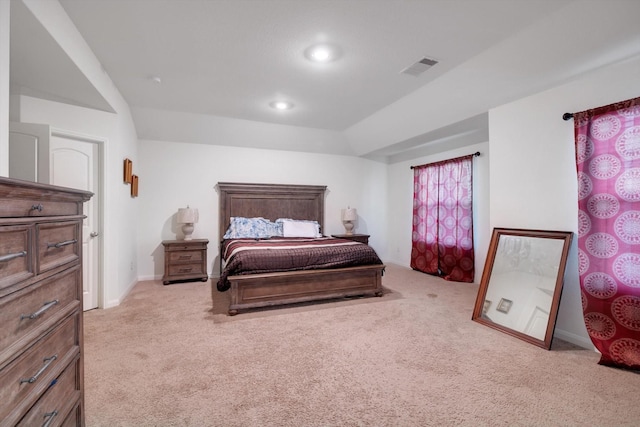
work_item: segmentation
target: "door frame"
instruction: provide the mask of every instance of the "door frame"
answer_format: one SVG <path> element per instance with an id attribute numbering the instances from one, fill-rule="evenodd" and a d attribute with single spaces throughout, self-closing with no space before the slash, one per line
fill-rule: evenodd
<path id="1" fill-rule="evenodd" d="M 98 240 L 98 266 L 97 301 L 99 310 L 104 308 L 104 300 L 105 266 L 105 246 L 106 236 L 104 233 L 104 227 L 105 198 L 106 189 L 105 166 L 106 149 L 108 139 L 91 135 L 59 128 L 51 127 L 51 136 L 66 138 L 88 143 L 96 144 L 97 148 L 98 162 L 98 176 L 99 180 L 98 187 L 99 191 L 98 198 L 99 207 L 98 212 L 98 231 L 101 238 Z"/>

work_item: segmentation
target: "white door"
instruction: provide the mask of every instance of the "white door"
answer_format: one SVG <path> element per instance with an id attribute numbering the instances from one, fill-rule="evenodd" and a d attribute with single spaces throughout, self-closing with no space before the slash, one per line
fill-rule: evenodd
<path id="1" fill-rule="evenodd" d="M 523 332 L 527 335 L 531 336 L 540 340 L 544 340 L 549 320 L 549 312 L 542 309 L 540 307 L 536 307 L 532 314 L 528 323 Z"/>
<path id="2" fill-rule="evenodd" d="M 9 177 L 35 182 L 49 183 L 49 152 L 50 126 L 41 124 L 10 122 L 9 126 Z"/>
<path id="3" fill-rule="evenodd" d="M 67 135 L 63 133 L 52 133 L 50 140 L 50 184 L 94 192 L 94 196 L 84 204 L 84 213 L 86 217 L 83 222 L 82 233 L 83 277 L 83 297 L 84 311 L 98 307 L 99 278 L 100 222 L 100 197 L 99 193 L 100 185 L 99 163 L 100 149 L 98 143 Z"/>
<path id="4" fill-rule="evenodd" d="M 544 340 L 546 334 L 546 330 L 549 323 L 549 318 L 553 295 L 553 291 L 539 287 L 537 287 L 526 297 L 523 309 L 515 329 L 540 340 Z"/>

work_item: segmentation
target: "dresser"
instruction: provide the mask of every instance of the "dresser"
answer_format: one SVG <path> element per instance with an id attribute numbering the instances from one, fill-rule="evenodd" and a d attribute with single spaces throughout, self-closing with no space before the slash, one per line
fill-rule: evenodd
<path id="1" fill-rule="evenodd" d="M 82 286 L 82 237 L 83 203 L 89 200 L 93 193 L 0 177 L 0 426 L 24 425 L 73 426 L 84 425 Z"/>
<path id="2" fill-rule="evenodd" d="M 192 240 L 166 240 L 162 242 L 164 249 L 164 275 L 162 280 L 165 285 L 176 281 L 199 280 L 208 281 L 207 264 L 207 246 L 209 241 L 206 239 L 194 239 Z"/>
<path id="3" fill-rule="evenodd" d="M 333 234 L 332 237 L 350 240 L 362 243 L 367 244 L 370 236 L 369 235 L 361 234 L 357 234 L 353 233 L 355 234 Z"/>

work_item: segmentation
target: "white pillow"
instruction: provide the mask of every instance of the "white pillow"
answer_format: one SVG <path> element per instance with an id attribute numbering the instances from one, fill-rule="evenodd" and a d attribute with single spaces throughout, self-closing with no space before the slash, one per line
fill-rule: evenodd
<path id="1" fill-rule="evenodd" d="M 319 225 L 317 222 L 313 221 L 282 220 L 283 230 L 283 237 L 306 237 L 317 238 L 321 237 L 319 230 Z"/>

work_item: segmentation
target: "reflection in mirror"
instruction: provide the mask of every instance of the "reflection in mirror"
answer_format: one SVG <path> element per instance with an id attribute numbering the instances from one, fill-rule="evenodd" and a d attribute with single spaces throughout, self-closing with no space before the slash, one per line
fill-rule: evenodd
<path id="1" fill-rule="evenodd" d="M 478 322 L 547 349 L 550 348 L 561 294 L 564 272 L 572 237 L 571 232 L 495 228 L 493 232 L 472 319 Z"/>

